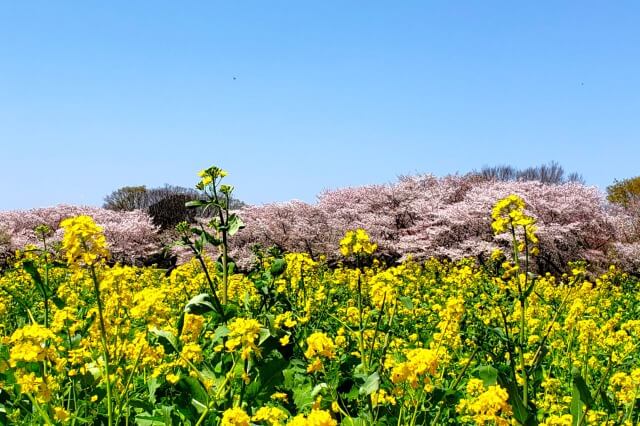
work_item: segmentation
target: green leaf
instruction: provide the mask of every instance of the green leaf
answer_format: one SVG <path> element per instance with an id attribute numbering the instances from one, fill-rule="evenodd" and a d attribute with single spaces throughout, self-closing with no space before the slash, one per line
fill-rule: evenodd
<path id="1" fill-rule="evenodd" d="M 194 407 L 199 414 L 203 412 L 207 409 L 207 406 L 203 404 L 197 400 L 196 399 L 192 399 L 191 402 Z"/>
<path id="2" fill-rule="evenodd" d="M 149 393 L 149 401 L 153 404 L 157 403 L 156 402 L 156 392 L 160 386 L 159 380 L 155 377 L 150 376 L 146 381 Z"/>
<path id="3" fill-rule="evenodd" d="M 414 309 L 414 305 L 412 300 L 410 297 L 406 296 L 401 296 L 403 297 L 399 297 L 398 299 L 402 304 L 405 308 L 410 310 Z"/>
<path id="4" fill-rule="evenodd" d="M 328 387 L 327 383 L 323 383 L 325 382 L 317 384 L 313 389 L 312 388 L 311 395 L 314 399 L 322 390 L 327 388 Z"/>
<path id="5" fill-rule="evenodd" d="M 570 406 L 570 411 L 572 418 L 572 426 L 578 426 L 583 415 L 583 404 L 581 400 L 579 391 L 574 384 L 572 392 L 572 398 Z"/>
<path id="6" fill-rule="evenodd" d="M 176 385 L 180 390 L 188 393 L 191 397 L 191 399 L 195 400 L 202 405 L 206 405 L 208 398 L 206 391 L 200 382 L 196 378 L 188 376 L 182 376 Z"/>
<path id="7" fill-rule="evenodd" d="M 176 325 L 177 333 L 177 334 L 179 338 L 182 334 L 182 332 L 184 327 L 184 323 L 185 311 L 181 312 Z"/>
<path id="8" fill-rule="evenodd" d="M 155 327 L 148 329 L 151 333 L 158 337 L 158 340 L 168 354 L 169 353 L 180 352 L 177 338 L 171 333 L 167 331 L 158 329 Z"/>
<path id="9" fill-rule="evenodd" d="M 605 389 L 600 389 L 600 396 L 606 411 L 610 414 L 614 414 L 616 412 L 616 408 L 610 398 Z"/>
<path id="10" fill-rule="evenodd" d="M 497 336 L 499 339 L 505 342 L 508 342 L 509 340 L 504 330 L 500 327 L 496 327 L 491 329 Z"/>
<path id="11" fill-rule="evenodd" d="M 218 342 L 221 338 L 226 337 L 230 332 L 230 330 L 225 326 L 227 325 L 221 325 L 216 328 L 216 329 L 212 338 L 212 342 L 214 343 Z"/>
<path id="12" fill-rule="evenodd" d="M 368 376 L 363 384 L 359 390 L 359 394 L 367 396 L 378 390 L 380 382 L 380 378 L 379 373 L 375 372 Z"/>
<path id="13" fill-rule="evenodd" d="M 53 296 L 50 300 L 53 302 L 57 309 L 61 310 L 62 309 L 66 306 L 65 302 L 61 298 L 57 296 Z"/>
<path id="14" fill-rule="evenodd" d="M 84 337 L 91 326 L 92 326 L 96 319 L 97 315 L 95 311 L 93 311 L 90 316 L 85 317 L 85 322 L 81 331 L 79 334 Z"/>
<path id="15" fill-rule="evenodd" d="M 194 208 L 198 207 L 205 206 L 207 203 L 201 200 L 194 200 L 186 203 L 185 202 L 185 207 L 190 208 Z"/>
<path id="16" fill-rule="evenodd" d="M 136 425 L 141 426 L 160 426 L 158 425 L 170 426 L 172 423 L 171 414 L 174 408 L 173 406 L 168 406 L 164 405 L 159 408 L 156 408 L 151 414 L 147 412 L 143 413 L 137 415 L 135 419 Z"/>
<path id="17" fill-rule="evenodd" d="M 284 382 L 284 372 L 289 362 L 282 358 L 276 358 L 274 357 L 259 365 L 258 368 L 258 374 L 252 378 L 252 382 L 246 387 L 246 398 L 259 404 L 265 404 L 270 401 L 270 397 Z"/>
<path id="18" fill-rule="evenodd" d="M 528 408 L 524 405 L 518 385 L 507 377 L 504 372 L 499 374 L 498 379 L 500 385 L 507 390 L 509 397 L 508 401 L 512 407 L 514 418 L 522 425 L 528 426 L 530 425 L 538 425 L 535 415 L 529 412 Z"/>
<path id="19" fill-rule="evenodd" d="M 283 259 L 275 259 L 271 265 L 270 270 L 272 277 L 277 277 L 281 275 L 285 272 L 287 265 L 285 260 Z"/>
<path id="20" fill-rule="evenodd" d="M 344 426 L 365 426 L 371 423 L 363 419 L 356 417 L 357 418 L 349 417 L 344 417 L 339 425 Z"/>
<path id="21" fill-rule="evenodd" d="M 285 387 L 291 390 L 295 389 L 299 385 L 306 383 L 308 380 L 306 373 L 305 363 L 298 359 L 292 359 L 288 368 L 283 371 L 284 379 L 284 383 Z"/>
<path id="22" fill-rule="evenodd" d="M 52 294 L 50 290 L 45 285 L 39 272 L 37 268 L 32 260 L 26 260 L 22 265 L 24 269 L 32 278 L 36 286 L 40 292 L 45 298 L 49 298 Z"/>
<path id="23" fill-rule="evenodd" d="M 496 384 L 498 377 L 498 370 L 493 367 L 489 365 L 483 365 L 479 366 L 473 370 L 474 375 L 483 381 L 485 388 Z"/>
<path id="24" fill-rule="evenodd" d="M 576 426 L 580 424 L 582 417 L 586 414 L 584 408 L 591 408 L 594 404 L 593 398 L 583 377 L 582 377 L 578 368 L 574 367 L 572 370 L 572 399 L 570 407 L 570 411 L 572 416 L 572 424 Z"/>
<path id="25" fill-rule="evenodd" d="M 315 396 L 312 393 L 312 386 L 309 382 L 293 389 L 293 401 L 298 411 L 302 411 L 313 404 Z"/>
<path id="26" fill-rule="evenodd" d="M 186 305 L 183 312 L 199 315 L 201 315 L 207 312 L 214 311 L 213 298 L 207 293 L 201 293 L 190 300 Z"/>
<path id="27" fill-rule="evenodd" d="M 192 233 L 199 236 L 204 246 L 204 242 L 207 242 L 212 245 L 217 247 L 218 246 L 222 243 L 222 241 L 216 238 L 210 233 L 203 229 L 196 227 L 192 227 L 191 229 Z"/>
<path id="28" fill-rule="evenodd" d="M 143 410 L 147 412 L 152 412 L 155 405 L 155 403 L 150 403 L 152 402 L 142 400 L 134 397 L 128 400 L 128 405 L 132 408 L 142 409 Z"/>
<path id="29" fill-rule="evenodd" d="M 353 401 L 357 400 L 359 397 L 359 389 L 357 386 L 353 386 L 349 391 L 349 392 L 341 394 L 341 397 L 346 400 Z"/>
<path id="30" fill-rule="evenodd" d="M 166 425 L 164 417 L 158 416 L 152 416 L 147 413 L 145 414 L 138 414 L 135 418 L 135 422 L 137 426 L 162 426 Z"/>
<path id="31" fill-rule="evenodd" d="M 203 249 L 204 245 L 204 241 L 202 237 L 199 238 L 194 240 L 194 247 L 197 253 L 201 253 Z"/>
<path id="32" fill-rule="evenodd" d="M 259 335 L 259 339 L 258 346 L 262 345 L 270 336 L 271 338 L 271 334 L 269 330 L 270 329 L 265 328 L 260 328 Z"/>
<path id="33" fill-rule="evenodd" d="M 523 295 L 524 298 L 528 298 L 531 294 L 532 293 L 536 283 L 536 277 L 534 276 L 529 278 L 532 280 L 531 281 L 531 283 L 525 291 Z"/>
<path id="34" fill-rule="evenodd" d="M 587 408 L 591 408 L 594 404 L 594 401 L 586 383 L 584 379 L 581 375 L 578 369 L 574 367 L 572 371 L 572 375 L 574 388 L 577 388 L 581 401 L 585 404 Z"/>
<path id="35" fill-rule="evenodd" d="M 241 218 L 234 213 L 235 214 L 230 214 L 228 220 L 228 233 L 231 237 L 232 236 L 245 226 Z"/>

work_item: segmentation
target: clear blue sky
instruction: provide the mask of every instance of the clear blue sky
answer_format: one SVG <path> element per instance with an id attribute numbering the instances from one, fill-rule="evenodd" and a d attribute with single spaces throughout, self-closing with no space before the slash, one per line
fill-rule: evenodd
<path id="1" fill-rule="evenodd" d="M 299 199 L 310 201 L 324 188 L 393 181 L 398 174 L 429 172 L 439 175 L 504 163 L 522 167 L 557 160 L 569 171 L 581 172 L 588 183 L 603 188 L 616 179 L 640 175 L 640 1 L 513 2 L 475 1 L 261 1 L 20 1 L 0 3 L 0 209 L 26 208 L 64 203 L 100 205 L 105 195 L 122 185 L 194 185 L 198 170 L 214 163 L 230 171 L 228 182 L 236 185 L 238 197 L 252 203 Z"/>

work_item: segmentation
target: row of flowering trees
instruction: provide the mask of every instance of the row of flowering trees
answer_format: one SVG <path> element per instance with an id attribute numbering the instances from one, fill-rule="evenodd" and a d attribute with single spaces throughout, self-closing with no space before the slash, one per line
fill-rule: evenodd
<path id="1" fill-rule="evenodd" d="M 640 256 L 640 208 L 624 207 L 609 203 L 598 189 L 574 182 L 559 184 L 545 184 L 538 182 L 504 182 L 488 180 L 477 176 L 450 176 L 439 178 L 427 174 L 402 178 L 393 184 L 364 186 L 327 191 L 319 195 L 317 203 L 311 204 L 298 201 L 245 207 L 238 212 L 247 225 L 236 237 L 231 245 L 231 257 L 241 265 L 248 265 L 252 257 L 252 249 L 257 243 L 263 247 L 277 246 L 288 252 L 306 252 L 315 257 L 323 255 L 338 257 L 338 241 L 347 229 L 364 228 L 380 245 L 379 255 L 388 259 L 442 257 L 457 259 L 468 256 L 484 258 L 494 249 L 508 245 L 505 237 L 491 235 L 489 212 L 495 200 L 515 193 L 526 201 L 530 213 L 538 218 L 541 255 L 537 260 L 539 269 L 558 272 L 569 260 L 582 259 L 598 264 L 615 262 L 628 269 L 638 269 Z M 105 230 L 114 259 L 129 262 L 148 256 L 159 249 L 161 239 L 149 216 L 141 211 L 120 212 L 88 207 L 60 206 L 53 208 L 0 212 L 0 251 L 10 252 L 38 240 L 32 229 L 43 223 L 56 231 L 62 218 L 87 214 L 94 218 Z M 58 230 L 51 240 L 59 239 L 62 232 Z"/>
<path id="2" fill-rule="evenodd" d="M 0 256 L 10 254 L 29 245 L 39 245 L 42 238 L 33 230 L 37 227 L 44 225 L 51 231 L 52 235 L 47 236 L 53 245 L 61 240 L 63 232 L 60 226 L 61 222 L 68 217 L 81 216 L 90 216 L 103 227 L 106 236 L 110 243 L 110 249 L 114 260 L 128 263 L 132 263 L 147 256 L 157 250 L 159 245 L 159 235 L 149 215 L 141 211 L 122 212 L 93 207 L 81 206 L 60 205 L 54 207 L 33 209 L 24 211 L 6 211 L 0 212 L 0 241 Z"/>
<path id="3" fill-rule="evenodd" d="M 635 269 L 640 247 L 639 217 L 633 210 L 610 204 L 598 189 L 574 182 L 559 184 L 545 184 L 538 182 L 505 182 L 486 180 L 475 176 L 450 176 L 439 178 L 428 175 L 401 178 L 397 183 L 339 189 L 322 193 L 314 205 L 297 201 L 248 207 L 241 214 L 248 227 L 237 237 L 234 255 L 245 260 L 253 243 L 268 246 L 276 245 L 287 251 L 305 251 L 314 256 L 322 254 L 337 255 L 335 247 L 346 230 L 358 227 L 365 229 L 380 245 L 380 252 L 391 258 L 427 258 L 432 256 L 458 259 L 468 256 L 482 257 L 507 244 L 505 237 L 491 235 L 489 212 L 495 200 L 515 193 L 527 202 L 531 214 L 539 218 L 539 234 L 542 254 L 538 267 L 558 271 L 568 260 L 581 259 L 597 263 L 614 261 Z"/>

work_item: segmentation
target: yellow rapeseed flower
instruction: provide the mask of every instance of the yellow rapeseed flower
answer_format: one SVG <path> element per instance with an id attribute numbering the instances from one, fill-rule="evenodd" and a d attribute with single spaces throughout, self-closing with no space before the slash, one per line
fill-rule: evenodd
<path id="1" fill-rule="evenodd" d="M 344 237 L 340 242 L 340 250 L 343 256 L 356 255 L 364 254 L 369 255 L 373 254 L 377 248 L 377 244 L 371 242 L 368 234 L 362 229 L 358 229 L 354 231 L 353 230 L 347 231 Z"/>
<path id="2" fill-rule="evenodd" d="M 287 413 L 280 408 L 267 406 L 259 408 L 251 419 L 253 421 L 257 421 L 264 422 L 270 426 L 278 426 L 282 425 L 284 420 L 288 417 Z"/>
<path id="3" fill-rule="evenodd" d="M 315 332 L 306 339 L 307 344 L 307 348 L 305 352 L 305 357 L 311 361 L 307 369 L 308 372 L 312 372 L 320 370 L 323 366 L 321 358 L 331 359 L 335 358 L 335 353 L 336 347 L 332 339 L 324 333 L 320 332 Z"/>
<path id="4" fill-rule="evenodd" d="M 256 343 L 260 333 L 261 325 L 257 320 L 238 317 L 236 318 L 228 325 L 229 331 L 228 339 L 225 345 L 229 352 L 234 352 L 236 349 L 241 348 L 241 358 L 246 361 L 252 353 L 258 356 L 260 355 L 260 351 Z"/>
<path id="5" fill-rule="evenodd" d="M 62 241 L 62 247 L 66 254 L 68 264 L 74 266 L 93 266 L 103 261 L 109 257 L 109 252 L 107 248 L 107 243 L 101 227 L 97 225 L 91 217 L 83 215 L 63 220 L 60 225 L 64 231 L 64 235 Z"/>
<path id="6" fill-rule="evenodd" d="M 251 417 L 240 407 L 235 407 L 226 410 L 223 414 L 221 426 L 250 426 Z"/>

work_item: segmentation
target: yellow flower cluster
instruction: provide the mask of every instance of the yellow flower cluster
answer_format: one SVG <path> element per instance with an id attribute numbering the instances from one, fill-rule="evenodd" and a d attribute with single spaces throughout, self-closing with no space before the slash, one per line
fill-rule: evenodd
<path id="1" fill-rule="evenodd" d="M 228 351 L 233 352 L 241 347 L 241 358 L 244 360 L 248 360 L 252 353 L 258 356 L 261 354 L 256 342 L 259 336 L 261 325 L 256 319 L 236 318 L 228 325 L 229 331 L 228 339 L 225 345 Z"/>
<path id="2" fill-rule="evenodd" d="M 493 208 L 492 213 L 492 227 L 495 234 L 500 234 L 506 232 L 516 232 L 517 229 L 523 229 L 526 242 L 532 246 L 532 253 L 536 254 L 538 249 L 534 246 L 538 243 L 538 239 L 535 234 L 536 228 L 535 224 L 536 222 L 534 218 L 525 214 L 525 202 L 521 197 L 512 194 L 498 201 Z M 524 251 L 524 247 L 525 241 L 520 241 L 518 247 L 519 251 Z"/>
<path id="3" fill-rule="evenodd" d="M 332 418 L 330 412 L 323 410 L 312 410 L 307 416 L 300 414 L 296 416 L 290 421 L 287 424 L 287 426 L 337 426 L 336 420 Z"/>
<path id="4" fill-rule="evenodd" d="M 285 411 L 277 407 L 266 406 L 258 409 L 252 417 L 243 409 L 239 407 L 230 408 L 224 411 L 220 425 L 223 426 L 250 426 L 254 422 L 260 422 L 269 426 L 281 426 L 285 424 L 284 421 L 289 417 Z M 316 409 L 307 414 L 299 414 L 291 419 L 286 424 L 288 426 L 337 426 L 337 422 L 333 419 L 328 411 Z"/>
<path id="5" fill-rule="evenodd" d="M 293 317 L 293 312 L 289 311 L 277 315 L 274 322 L 274 326 L 277 328 L 285 327 L 290 329 L 296 326 L 297 322 Z"/>
<path id="6" fill-rule="evenodd" d="M 221 178 L 227 176 L 227 172 L 215 166 L 205 169 L 198 172 L 198 175 L 201 179 L 196 186 L 198 189 L 202 189 L 207 186 L 214 182 L 216 179 Z"/>
<path id="7" fill-rule="evenodd" d="M 636 368 L 629 374 L 622 372 L 617 372 L 612 375 L 609 381 L 609 388 L 614 395 L 616 400 L 622 405 L 627 405 L 635 402 L 638 397 L 640 397 L 640 368 Z"/>
<path id="8" fill-rule="evenodd" d="M 488 425 L 507 426 L 511 424 L 512 409 L 508 402 L 509 395 L 506 390 L 498 385 L 492 385 L 486 388 L 481 380 L 471 378 L 467 385 L 467 393 L 470 398 L 462 399 L 458 405 L 457 410 L 463 414 L 463 418 L 471 419 L 477 425 Z"/>
<path id="9" fill-rule="evenodd" d="M 356 255 L 362 255 L 360 254 L 371 255 L 377 250 L 377 244 L 370 241 L 370 238 L 364 229 L 358 229 L 354 231 L 353 230 L 347 231 L 344 237 L 340 242 L 340 251 L 343 256 Z"/>
<path id="10" fill-rule="evenodd" d="M 34 395 L 39 402 L 48 402 L 51 397 L 51 391 L 47 383 L 43 379 L 32 372 L 28 373 L 20 372 L 16 376 L 16 381 L 20 388 L 20 392 L 24 394 Z"/>
<path id="11" fill-rule="evenodd" d="M 574 424 L 573 420 L 573 416 L 570 414 L 565 414 L 563 415 L 552 415 L 547 418 L 544 422 L 540 423 L 540 426 L 571 426 Z"/>
<path id="12" fill-rule="evenodd" d="M 304 356 L 311 361 L 307 368 L 307 372 L 311 373 L 322 369 L 323 367 L 322 358 L 331 359 L 335 358 L 335 353 L 336 347 L 332 339 L 324 333 L 320 332 L 315 332 L 306 339 L 307 347 Z"/>
<path id="13" fill-rule="evenodd" d="M 415 348 L 406 351 L 406 355 L 407 361 L 398 363 L 394 365 L 391 371 L 391 381 L 395 384 L 407 383 L 415 390 L 421 383 L 425 388 L 425 390 L 430 391 L 431 380 L 429 376 L 434 376 L 438 367 L 438 355 L 436 351 L 431 349 Z"/>
<path id="14" fill-rule="evenodd" d="M 37 324 L 28 325 L 16 330 L 12 335 L 10 339 L 11 346 L 9 362 L 13 368 L 20 362 L 41 362 L 46 359 L 50 360 L 54 360 L 56 356 L 55 349 L 50 346 L 56 342 L 58 338 L 52 331 Z"/>
<path id="15" fill-rule="evenodd" d="M 202 331 L 204 326 L 205 320 L 203 316 L 189 313 L 185 313 L 183 327 L 182 332 L 179 339 L 186 343 L 191 342 L 196 342 L 199 336 Z"/>
<path id="16" fill-rule="evenodd" d="M 246 302 L 244 301 L 255 302 L 260 300 L 256 287 L 251 280 L 249 280 L 244 274 L 233 274 L 229 277 L 228 288 L 228 298 L 239 304 Z"/>
<path id="17" fill-rule="evenodd" d="M 69 265 L 82 266 L 90 266 L 95 265 L 109 257 L 109 252 L 107 248 L 107 243 L 101 227 L 95 224 L 94 220 L 88 216 L 78 216 L 63 220 L 60 225 L 64 230 L 64 235 L 62 241 L 62 246 L 66 254 L 67 261 Z"/>
<path id="18" fill-rule="evenodd" d="M 380 405 L 396 405 L 396 398 L 392 395 L 388 394 L 386 390 L 382 389 L 373 392 L 370 396 L 372 405 L 374 408 Z"/>
<path id="19" fill-rule="evenodd" d="M 250 426 L 251 417 L 241 408 L 239 407 L 235 407 L 226 410 L 223 414 L 221 422 L 221 426 Z"/>
<path id="20" fill-rule="evenodd" d="M 390 268 L 380 272 L 375 275 L 369 280 L 368 284 L 370 287 L 370 295 L 373 305 L 377 308 L 381 310 L 383 303 L 387 306 L 392 306 L 396 303 L 397 294 L 396 289 L 399 285 L 399 280 L 395 272 L 395 268 Z"/>
<path id="21" fill-rule="evenodd" d="M 465 311 L 464 304 L 464 299 L 460 297 L 452 297 L 447 300 L 444 309 L 439 312 L 441 319 L 437 326 L 438 332 L 433 334 L 433 342 L 432 346 L 437 347 L 444 341 L 447 341 L 449 347 L 453 349 L 459 348 L 461 344 L 460 331 L 460 322 Z"/>
<path id="22" fill-rule="evenodd" d="M 283 421 L 287 419 L 288 415 L 287 413 L 278 407 L 266 406 L 258 409 L 252 417 L 251 420 L 255 422 L 265 422 L 266 425 L 271 426 L 279 426 L 283 425 Z"/>

